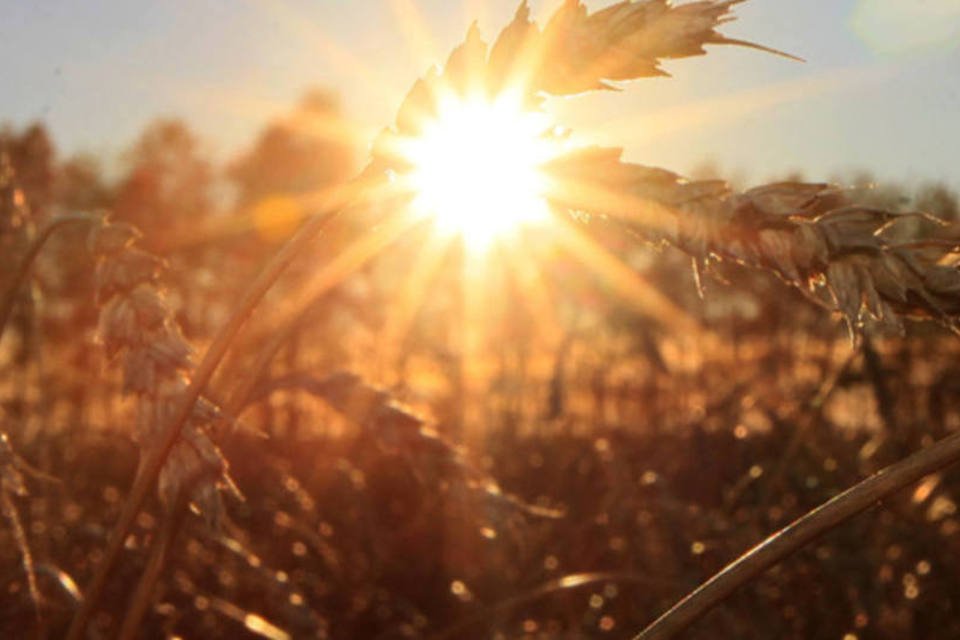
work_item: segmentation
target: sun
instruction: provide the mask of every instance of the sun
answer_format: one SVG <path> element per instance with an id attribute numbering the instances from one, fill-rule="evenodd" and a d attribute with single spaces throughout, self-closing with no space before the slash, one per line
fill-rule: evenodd
<path id="1" fill-rule="evenodd" d="M 557 154 L 557 146 L 545 114 L 523 109 L 521 101 L 506 95 L 495 99 L 453 97 L 439 101 L 436 116 L 427 122 L 418 136 L 407 141 L 402 153 L 412 167 L 407 177 L 408 185 L 414 192 L 413 210 L 420 215 L 430 216 L 441 233 L 461 236 L 469 249 L 487 248 L 495 241 L 523 227 L 547 219 L 548 213 L 546 194 L 548 182 L 540 167 Z"/>

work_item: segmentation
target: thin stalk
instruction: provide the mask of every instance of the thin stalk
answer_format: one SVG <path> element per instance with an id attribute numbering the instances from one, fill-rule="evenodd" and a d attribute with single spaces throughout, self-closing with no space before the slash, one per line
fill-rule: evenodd
<path id="1" fill-rule="evenodd" d="M 1 338 L 16 302 L 18 292 L 30 271 L 33 263 L 46 242 L 57 230 L 68 225 L 81 222 L 89 222 L 96 219 L 93 215 L 83 213 L 57 215 L 47 224 L 31 244 L 26 254 L 21 261 L 15 274 L 0 303 L 0 338 Z"/>
<path id="2" fill-rule="evenodd" d="M 275 321 L 274 338 L 263 347 L 251 365 L 244 365 L 246 374 L 235 387 L 223 407 L 226 414 L 238 417 L 249 403 L 251 394 L 262 380 L 273 358 L 304 323 L 310 321 L 309 313 L 311 308 L 338 283 L 373 257 L 411 228 L 411 222 L 401 216 L 388 217 L 376 228 L 368 233 L 363 240 L 350 244 L 326 264 L 318 272 L 304 288 L 302 295 L 303 301 L 285 312 Z"/>
<path id="3" fill-rule="evenodd" d="M 228 415 L 239 416 L 253 399 L 251 395 L 253 391 L 263 380 L 271 362 L 290 338 L 303 324 L 304 320 L 310 318 L 307 314 L 303 313 L 290 320 L 278 330 L 273 332 L 273 337 L 257 354 L 251 365 L 247 368 L 247 373 L 234 390 L 224 408 Z"/>
<path id="4" fill-rule="evenodd" d="M 928 475 L 960 460 L 960 434 L 953 434 L 862 481 L 791 523 L 745 553 L 684 598 L 640 633 L 633 640 L 664 640 L 675 637 L 698 619 L 727 598 L 739 588 L 826 532 L 895 493 Z"/>
<path id="5" fill-rule="evenodd" d="M 148 562 L 141 576 L 122 623 L 118 640 L 133 640 L 140 636 L 140 625 L 152 601 L 155 586 L 161 575 L 166 559 L 169 555 L 186 513 L 186 501 L 177 500 L 173 509 L 166 513 L 160 530 L 150 547 Z"/>
<path id="6" fill-rule="evenodd" d="M 306 248 L 337 213 L 326 211 L 310 217 L 302 226 L 273 257 L 246 291 L 227 323 L 220 329 L 194 374 L 191 383 L 178 401 L 169 424 L 158 446 L 151 451 L 144 461 L 142 473 L 138 475 L 125 502 L 107 545 L 102 562 L 98 566 L 85 592 L 85 596 L 72 621 L 66 640 L 81 640 L 88 621 L 103 592 L 109 574 L 119 558 L 126 536 L 189 416 L 195 403 L 212 376 L 239 331 L 263 297 L 297 255 Z"/>
<path id="7" fill-rule="evenodd" d="M 13 531 L 14 538 L 21 554 L 21 561 L 33 607 L 36 621 L 35 637 L 41 640 L 47 635 L 43 618 L 41 596 L 37 585 L 35 565 L 22 523 L 15 505 L 7 490 L 0 488 L 0 510 L 7 518 Z"/>

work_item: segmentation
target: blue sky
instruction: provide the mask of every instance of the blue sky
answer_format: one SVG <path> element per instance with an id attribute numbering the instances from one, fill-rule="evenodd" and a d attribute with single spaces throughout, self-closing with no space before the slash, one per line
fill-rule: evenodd
<path id="1" fill-rule="evenodd" d="M 250 143 L 265 121 L 288 112 L 304 89 L 314 84 L 337 88 L 350 115 L 370 134 L 389 122 L 407 87 L 432 63 L 441 61 L 476 17 L 488 39 L 512 18 L 515 0 L 300 0 L 153 2 L 142 0 L 0 0 L 0 120 L 20 125 L 39 118 L 48 123 L 63 154 L 85 150 L 112 159 L 156 116 L 179 115 L 202 134 L 212 155 L 221 159 Z M 871 169 L 882 177 L 943 179 L 960 187 L 960 0 L 751 0 L 735 8 L 739 19 L 725 28 L 725 33 L 783 49 L 807 59 L 804 65 L 746 49 L 714 46 L 707 57 L 668 62 L 671 79 L 644 80 L 626 85 L 622 94 L 597 94 L 552 102 L 549 108 L 583 139 L 624 146 L 630 159 L 685 172 L 707 159 L 759 181 L 797 168 L 816 180 L 853 167 Z M 530 1 L 535 15 L 543 16 L 560 1 Z"/>

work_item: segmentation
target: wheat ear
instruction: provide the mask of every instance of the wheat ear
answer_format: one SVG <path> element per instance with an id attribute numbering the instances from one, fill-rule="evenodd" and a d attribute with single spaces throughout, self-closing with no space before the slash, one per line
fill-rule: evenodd
<path id="1" fill-rule="evenodd" d="M 839 187 L 822 183 L 778 182 L 735 193 L 722 181 L 689 181 L 670 171 L 622 162 L 619 149 L 585 149 L 554 161 L 549 169 L 556 180 L 570 185 L 556 200 L 566 210 L 584 211 L 618 222 L 627 230 L 651 242 L 671 244 L 690 254 L 703 269 L 720 260 L 772 271 L 785 282 L 820 297 L 843 315 L 853 336 L 870 320 L 902 330 L 903 318 L 931 319 L 957 332 L 960 319 L 960 271 L 957 267 L 957 244 L 951 241 L 901 242 L 890 233 L 896 223 L 910 217 L 933 218 L 921 212 L 900 213 L 851 203 Z"/>
<path id="2" fill-rule="evenodd" d="M 179 440 L 183 429 L 193 415 L 201 394 L 238 333 L 263 297 L 287 267 L 314 239 L 345 204 L 372 190 L 371 180 L 359 180 L 332 195 L 322 211 L 310 217 L 274 256 L 245 291 L 232 315 L 217 333 L 203 358 L 191 374 L 189 384 L 171 400 L 172 404 L 164 413 L 165 420 L 158 430 L 152 446 L 141 463 L 139 471 L 109 538 L 102 562 L 98 565 L 85 593 L 85 598 L 76 612 L 67 635 L 68 640 L 81 640 L 88 621 L 103 591 L 110 573 L 122 551 L 124 541 L 149 491 L 158 478 L 169 456 Z"/>

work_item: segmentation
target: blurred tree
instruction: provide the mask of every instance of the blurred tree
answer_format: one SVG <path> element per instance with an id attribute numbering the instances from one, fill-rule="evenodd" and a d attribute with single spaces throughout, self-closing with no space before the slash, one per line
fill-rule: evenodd
<path id="1" fill-rule="evenodd" d="M 44 216 L 48 211 L 53 198 L 55 149 L 45 126 L 38 122 L 30 125 L 18 133 L 8 126 L 0 130 L 0 152 L 7 155 L 17 178 L 17 182 L 24 195 L 29 210 L 35 216 Z"/>
<path id="2" fill-rule="evenodd" d="M 343 120 L 338 97 L 328 90 L 315 89 L 306 93 L 291 115 L 268 125 L 260 134 L 253 147 L 234 161 L 227 172 L 238 190 L 238 204 L 242 207 L 250 206 L 269 198 L 308 194 L 345 179 L 353 172 L 354 150 L 346 124 Z"/>
<path id="3" fill-rule="evenodd" d="M 93 155 L 79 154 L 69 158 L 59 165 L 56 176 L 55 197 L 58 207 L 67 211 L 90 210 L 110 207 L 113 200 L 112 190 L 103 177 L 102 168 L 98 160 Z"/>
<path id="4" fill-rule="evenodd" d="M 13 256 L 6 243 L 12 243 L 16 232 L 22 229 L 26 224 L 23 194 L 14 180 L 15 174 L 12 162 L 8 154 L 0 148 L 0 244 L 4 249 L 0 254 L 5 262 Z M 12 272 L 3 271 L 3 276 Z"/>
<path id="5" fill-rule="evenodd" d="M 212 207 L 213 172 L 209 161 L 201 155 L 201 142 L 182 120 L 174 119 L 162 119 L 150 124 L 127 153 L 129 171 L 119 184 L 115 205 L 116 217 L 133 223 L 144 231 L 146 248 L 157 253 L 168 253 L 174 239 L 183 237 L 183 226 L 193 225 L 208 214 Z"/>
<path id="6" fill-rule="evenodd" d="M 35 232 L 25 194 L 19 184 L 12 153 L 19 150 L 15 136 L 12 144 L 0 134 L 0 293 L 6 295 L 8 289 L 14 281 L 14 276 Z M 36 306 L 35 291 L 32 282 L 15 291 L 15 307 L 9 323 L 10 332 L 18 337 L 9 351 L 0 351 L 0 367 L 11 366 L 14 371 L 12 393 L 5 394 L 0 405 L 0 416 L 8 417 L 19 423 L 26 414 L 26 406 L 30 385 L 33 381 L 27 377 L 27 368 L 36 345 L 35 316 Z"/>

